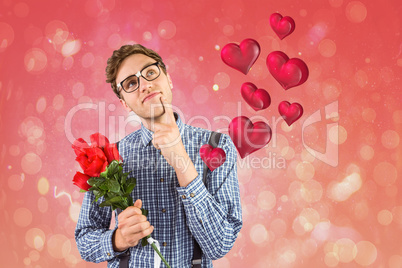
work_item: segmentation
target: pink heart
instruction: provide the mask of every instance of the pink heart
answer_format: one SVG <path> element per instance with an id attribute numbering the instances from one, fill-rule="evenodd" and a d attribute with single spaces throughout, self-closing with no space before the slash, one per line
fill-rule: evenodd
<path id="1" fill-rule="evenodd" d="M 270 17 L 270 23 L 271 27 L 277 35 L 281 40 L 292 33 L 295 29 L 295 24 L 294 20 L 290 17 L 288 16 L 282 17 L 282 15 L 278 13 L 273 13 Z"/>
<path id="2" fill-rule="evenodd" d="M 220 166 L 226 161 L 226 154 L 224 150 L 220 148 L 213 148 L 212 146 L 208 144 L 204 144 L 199 150 L 201 158 L 206 164 L 211 171 L 213 171 Z"/>
<path id="3" fill-rule="evenodd" d="M 267 66 L 271 74 L 281 85 L 285 90 L 303 84 L 307 80 L 309 73 L 307 65 L 301 60 L 297 58 L 290 59 L 286 54 L 280 51 L 274 51 L 269 54 L 266 61 Z"/>
<path id="4" fill-rule="evenodd" d="M 289 126 L 296 121 L 301 117 L 303 113 L 303 109 L 301 105 L 298 103 L 294 103 L 290 104 L 290 103 L 286 101 L 282 101 L 279 105 L 278 108 L 279 112 L 285 121 Z"/>
<path id="5" fill-rule="evenodd" d="M 246 116 L 240 116 L 233 119 L 229 125 L 229 134 L 241 157 L 243 158 L 256 151 L 264 147 L 270 141 L 272 132 L 270 127 L 264 122 L 260 121 L 253 124 Z"/>
<path id="6" fill-rule="evenodd" d="M 241 89 L 241 94 L 245 101 L 256 111 L 265 109 L 270 106 L 271 100 L 269 93 L 266 90 L 262 89 L 257 89 L 257 88 L 253 83 L 247 82 L 242 84 Z"/>
<path id="7" fill-rule="evenodd" d="M 254 63 L 257 59 L 260 53 L 260 47 L 257 41 L 253 39 L 244 39 L 240 44 L 240 46 L 234 43 L 230 43 L 224 46 L 221 51 L 221 57 L 224 63 L 233 68 L 245 74 L 247 74 Z"/>

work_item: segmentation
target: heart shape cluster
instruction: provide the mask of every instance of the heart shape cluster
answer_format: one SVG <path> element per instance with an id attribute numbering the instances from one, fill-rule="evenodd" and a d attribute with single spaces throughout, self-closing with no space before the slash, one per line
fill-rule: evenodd
<path id="1" fill-rule="evenodd" d="M 237 149 L 241 157 L 243 158 L 268 144 L 272 136 L 271 128 L 264 122 L 260 121 L 253 124 L 250 119 L 244 116 L 240 116 L 233 119 L 229 125 L 229 134 Z M 276 81 L 286 90 L 300 85 L 306 82 L 309 75 L 309 71 L 307 66 L 302 59 L 294 58 L 289 58 L 283 51 L 274 51 L 269 54 L 266 60 L 266 64 L 269 71 Z M 234 43 L 230 43 L 224 46 L 221 51 L 221 57 L 223 62 L 229 66 L 247 75 L 250 70 L 260 55 L 260 46 L 256 40 L 249 38 L 244 40 L 238 45 Z M 259 88 L 251 82 L 242 83 L 241 90 L 241 94 L 246 103 L 252 107 L 255 111 L 263 110 L 269 107 L 271 103 L 271 98 L 269 94 L 265 89 Z M 283 17 L 280 13 L 273 13 L 270 17 L 270 25 L 273 30 L 281 40 L 290 35 L 295 29 L 295 22 L 291 17 L 287 16 Z M 299 119 L 303 113 L 303 107 L 298 103 L 291 104 L 287 101 L 281 101 L 278 107 L 278 111 L 285 121 L 289 126 Z"/>

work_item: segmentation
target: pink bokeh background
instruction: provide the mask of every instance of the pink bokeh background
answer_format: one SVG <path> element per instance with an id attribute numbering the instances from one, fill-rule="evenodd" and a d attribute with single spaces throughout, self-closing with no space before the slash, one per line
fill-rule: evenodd
<path id="1" fill-rule="evenodd" d="M 107 264 L 90 264 L 81 260 L 74 241 L 74 230 L 83 196 L 70 180 L 79 168 L 70 145 L 78 136 L 86 139 L 94 132 L 105 133 L 113 143 L 139 127 L 139 119 L 134 115 L 127 116 L 105 80 L 106 60 L 114 50 L 127 43 L 141 43 L 159 52 L 163 58 L 174 83 L 173 104 L 185 123 L 227 133 L 228 124 L 235 116 L 246 115 L 254 122 L 263 120 L 271 126 L 273 133 L 272 141 L 264 148 L 243 159 L 239 157 L 238 170 L 242 202 L 244 226 L 234 246 L 228 255 L 214 263 L 214 267 L 402 267 L 402 180 L 401 140 L 402 120 L 401 96 L 402 52 L 401 24 L 402 6 L 399 0 L 370 1 L 332 0 L 288 0 L 278 1 L 234 0 L 215 1 L 211 0 L 169 1 L 144 0 L 23 1 L 1 0 L 0 5 L 0 148 L 1 177 L 0 184 L 0 257 L 2 267 L 103 267 Z M 306 83 L 285 91 L 269 73 L 265 61 L 268 53 L 279 50 L 303 60 L 311 72 Z M 224 64 L 219 52 L 226 43 L 238 43 L 247 38 L 255 39 L 261 45 L 261 55 L 246 76 Z M 245 82 L 251 82 L 269 92 L 272 102 L 269 108 L 256 112 L 241 98 L 240 87 Z M 296 30 L 283 40 L 279 39 L 269 25 L 269 17 L 274 11 L 295 19 Z M 281 119 L 277 107 L 282 100 L 300 103 L 304 108 L 304 115 L 290 127 Z"/>

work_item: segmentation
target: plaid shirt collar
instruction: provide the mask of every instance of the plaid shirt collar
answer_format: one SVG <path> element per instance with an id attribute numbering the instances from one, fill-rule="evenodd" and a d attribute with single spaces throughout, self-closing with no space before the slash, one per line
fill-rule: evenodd
<path id="1" fill-rule="evenodd" d="M 142 142 L 144 147 L 146 147 L 150 145 L 152 141 L 152 136 L 154 132 L 148 129 L 141 123 L 141 127 L 140 132 Z M 179 129 L 180 135 L 182 136 L 184 129 L 184 125 L 180 118 L 180 116 L 176 113 L 174 111 L 175 120 L 176 118 L 176 123 Z"/>

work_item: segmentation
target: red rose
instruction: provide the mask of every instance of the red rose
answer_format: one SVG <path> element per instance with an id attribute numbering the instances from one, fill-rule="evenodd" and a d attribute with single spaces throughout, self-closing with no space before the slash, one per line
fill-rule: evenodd
<path id="1" fill-rule="evenodd" d="M 109 144 L 105 146 L 104 151 L 105 154 L 109 163 L 115 160 L 119 161 L 120 159 L 120 157 L 117 146 L 116 144 Z"/>
<path id="2" fill-rule="evenodd" d="M 85 149 L 90 147 L 87 143 L 86 141 L 81 138 L 80 138 L 76 140 L 75 140 L 72 146 L 76 155 L 77 156 L 78 156 L 83 153 L 85 153 Z"/>
<path id="3" fill-rule="evenodd" d="M 75 140 L 72 146 L 77 157 L 76 160 L 80 165 L 86 175 L 93 177 L 97 177 L 107 168 L 108 162 L 103 150 L 102 146 L 109 145 L 108 139 L 104 136 L 98 133 L 90 135 L 91 142 L 91 146 L 88 145 L 86 141 L 81 138 Z"/>
<path id="4" fill-rule="evenodd" d="M 73 184 L 86 191 L 88 191 L 91 187 L 87 182 L 89 178 L 91 177 L 87 175 L 80 172 L 77 172 L 74 177 L 73 180 Z"/>
<path id="5" fill-rule="evenodd" d="M 99 177 L 100 173 L 106 170 L 106 168 L 109 164 L 105 155 L 102 149 L 100 148 L 88 148 L 84 150 L 85 152 L 77 156 L 76 160 L 80 165 L 86 175 L 88 175 L 92 177 Z"/>
<path id="6" fill-rule="evenodd" d="M 105 171 L 108 164 L 114 160 L 119 160 L 120 158 L 116 144 L 110 144 L 108 139 L 100 133 L 97 133 L 90 135 L 91 145 L 89 146 L 87 142 L 81 138 L 77 139 L 72 146 L 77 157 L 76 160 L 79 163 L 85 174 L 91 177 L 99 177 L 100 173 Z"/>
<path id="7" fill-rule="evenodd" d="M 90 135 L 91 145 L 91 147 L 102 147 L 102 148 L 108 145 L 109 145 L 109 140 L 103 135 L 99 133 L 95 133 L 95 134 Z"/>
<path id="8" fill-rule="evenodd" d="M 91 145 L 90 147 L 87 142 L 84 139 L 80 138 L 76 139 L 73 144 L 72 147 L 74 150 L 77 156 L 81 154 L 81 153 L 85 153 L 85 149 L 98 147 L 99 148 L 103 148 L 109 145 L 109 140 L 103 135 L 99 133 L 95 133 L 95 134 L 90 135 Z"/>

